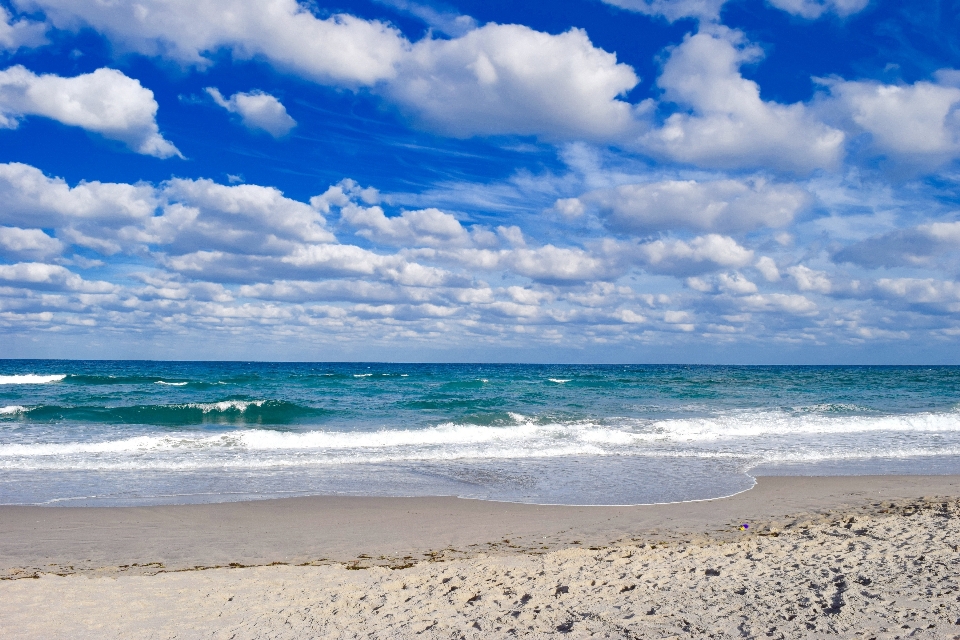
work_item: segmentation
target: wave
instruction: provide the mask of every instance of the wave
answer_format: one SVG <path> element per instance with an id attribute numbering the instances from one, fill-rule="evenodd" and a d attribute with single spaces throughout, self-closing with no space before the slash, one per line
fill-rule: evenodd
<path id="1" fill-rule="evenodd" d="M 130 452 L 214 449 L 240 449 L 248 451 L 343 450 L 455 447 L 467 445 L 494 444 L 540 443 L 573 444 L 580 440 L 566 425 L 534 425 L 529 423 L 510 427 L 492 427 L 446 424 L 426 429 L 383 430 L 371 432 L 324 431 L 320 430 L 296 433 L 256 429 L 247 429 L 214 435 L 200 433 L 167 435 L 147 435 L 103 442 L 0 445 L 0 457 L 27 455 L 58 455 L 84 453 Z M 616 438 L 600 437 L 581 439 L 585 443 L 611 441 Z M 606 430 L 593 425 L 582 425 L 581 430 Z M 589 447 L 594 453 L 598 452 L 595 447 Z"/>
<path id="2" fill-rule="evenodd" d="M 649 420 L 638 419 L 545 421 L 512 412 L 499 426 L 448 422 L 421 429 L 383 429 L 375 431 L 341 431 L 330 429 L 294 431 L 250 427 L 251 423 L 268 424 L 287 410 L 301 417 L 309 409 L 278 401 L 229 399 L 223 401 L 158 407 L 126 407 L 129 415 L 110 418 L 156 425 L 159 421 L 228 424 L 239 428 L 217 433 L 196 429 L 185 432 L 167 433 L 157 430 L 119 438 L 101 437 L 87 441 L 0 442 L 0 470 L 35 470 L 262 469 L 362 463 L 553 458 L 558 456 L 700 459 L 724 460 L 744 470 L 763 463 L 789 463 L 960 455 L 960 411 L 889 416 L 798 415 L 789 411 L 742 412 L 714 418 Z M 33 415 L 39 408 L 9 407 L 12 416 Z M 63 437 L 59 429 L 48 437 Z"/>
<path id="3" fill-rule="evenodd" d="M 201 432 L 142 436 L 105 443 L 75 443 L 51 445 L 0 444 L 0 455 L 39 453 L 49 447 L 51 452 L 97 452 L 103 446 L 129 450 L 228 447 L 249 451 L 344 450 L 447 447 L 455 448 L 470 445 L 516 445 L 533 448 L 572 444 L 594 452 L 604 451 L 624 453 L 650 449 L 648 444 L 679 451 L 690 447 L 690 443 L 732 445 L 739 451 L 772 451 L 790 441 L 816 446 L 826 437 L 833 437 L 832 442 L 844 442 L 834 436 L 874 434 L 878 437 L 918 434 L 956 434 L 960 445 L 960 412 L 901 416 L 832 418 L 807 416 L 785 420 L 782 414 L 765 413 L 728 419 L 666 420 L 647 422 L 621 419 L 612 424 L 593 421 L 539 422 L 521 414 L 509 413 L 510 424 L 490 425 L 448 422 L 422 429 L 384 429 L 373 431 L 341 431 L 335 430 L 281 431 L 266 429 L 242 429 L 215 435 Z M 271 411 L 315 414 L 322 411 L 279 401 L 255 400 L 226 400 L 218 402 L 102 409 L 111 412 L 127 411 L 139 419 L 148 412 L 164 412 L 200 415 L 262 418 Z M 54 408 L 27 408 L 5 407 L 4 412 L 29 414 Z M 716 450 L 734 450 L 727 446 Z"/>
<path id="4" fill-rule="evenodd" d="M 960 410 L 945 412 L 926 412 L 911 414 L 887 415 L 836 415 L 780 411 L 746 412 L 714 417 L 690 419 L 669 419 L 650 423 L 651 434 L 684 442 L 732 440 L 770 436 L 800 436 L 862 434 L 872 432 L 960 432 Z"/>
<path id="5" fill-rule="evenodd" d="M 43 384 L 62 381 L 67 377 L 66 374 L 22 374 L 18 375 L 0 375 L 0 385 L 25 384 Z"/>
<path id="6" fill-rule="evenodd" d="M 172 378 L 165 378 L 160 376 L 140 375 L 101 375 L 79 374 L 71 374 L 66 377 L 64 381 L 69 384 L 96 386 L 121 385 L 158 384 L 167 384 L 179 386 L 183 386 L 190 383 L 182 379 Z"/>
<path id="7" fill-rule="evenodd" d="M 190 383 L 185 381 L 181 382 L 170 382 L 162 380 L 158 380 L 154 383 L 156 384 L 172 386 L 185 386 Z"/>
<path id="8" fill-rule="evenodd" d="M 242 425 L 247 424 L 270 425 L 281 425 L 320 419 L 330 415 L 330 411 L 279 400 L 259 400 L 229 399 L 216 402 L 108 407 L 98 406 L 71 406 L 43 405 L 31 407 L 21 407 L 15 412 L 11 410 L 10 415 L 29 422 L 60 422 L 65 421 L 116 424 L 138 424 L 164 426 L 183 426 L 209 424 Z"/>
<path id="9" fill-rule="evenodd" d="M 0 415 L 16 415 L 24 413 L 27 409 L 26 407 L 18 405 L 12 405 L 0 408 Z"/>

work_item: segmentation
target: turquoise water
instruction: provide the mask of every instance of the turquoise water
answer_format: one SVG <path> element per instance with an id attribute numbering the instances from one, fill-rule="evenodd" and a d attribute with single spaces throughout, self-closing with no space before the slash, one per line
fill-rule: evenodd
<path id="1" fill-rule="evenodd" d="M 103 505 L 204 502 L 314 494 L 377 495 L 446 495 L 537 503 L 630 504 L 713 498 L 752 487 L 752 474 L 960 473 L 960 367 L 778 367 L 567 365 L 214 363 L 2 360 L 0 364 L 0 504 Z"/>

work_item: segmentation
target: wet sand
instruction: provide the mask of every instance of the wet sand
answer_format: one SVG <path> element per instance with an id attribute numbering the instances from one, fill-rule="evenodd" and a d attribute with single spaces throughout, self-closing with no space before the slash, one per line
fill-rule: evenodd
<path id="1" fill-rule="evenodd" d="M 253 638 L 668 637 L 694 635 L 721 637 L 960 637 L 960 476 L 874 476 L 820 478 L 764 477 L 754 489 L 732 497 L 701 502 L 629 507 L 573 507 L 524 505 L 444 498 L 316 497 L 220 504 L 119 508 L 0 507 L 0 630 L 9 638 L 187 638 L 200 637 Z"/>

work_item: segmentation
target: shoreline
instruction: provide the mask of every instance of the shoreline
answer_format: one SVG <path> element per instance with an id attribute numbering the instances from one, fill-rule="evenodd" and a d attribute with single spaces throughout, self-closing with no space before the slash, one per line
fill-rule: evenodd
<path id="1" fill-rule="evenodd" d="M 479 554 L 546 553 L 572 547 L 610 546 L 630 540 L 721 539 L 742 535 L 737 525 L 776 526 L 779 520 L 843 509 L 859 509 L 878 502 L 938 497 L 960 497 L 960 476 L 889 476 L 759 476 L 753 488 L 724 498 L 637 506 L 578 506 L 536 505 L 445 497 L 382 498 L 374 497 L 312 496 L 219 503 L 125 507 L 0 506 L 0 579 L 35 576 L 43 573 L 101 575 L 144 574 L 233 566 L 326 564 L 402 566 L 428 559 L 473 557 Z"/>
<path id="2" fill-rule="evenodd" d="M 440 640 L 595 637 L 617 639 L 698 637 L 725 638 L 960 638 L 960 476 L 780 477 L 759 477 L 755 488 L 727 499 L 642 507 L 542 507 L 451 498 L 302 498 L 166 507 L 0 507 L 0 626 L 6 639 L 229 638 L 233 640 L 325 638 L 364 638 Z"/>

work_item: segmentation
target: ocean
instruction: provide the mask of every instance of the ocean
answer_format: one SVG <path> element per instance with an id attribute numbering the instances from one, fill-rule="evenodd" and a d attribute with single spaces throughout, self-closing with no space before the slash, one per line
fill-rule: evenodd
<path id="1" fill-rule="evenodd" d="M 592 365 L 304 363 L 0 360 L 0 503 L 61 506 L 176 504 L 325 494 L 391 496 L 445 495 L 540 504 L 640 504 L 716 498 L 750 489 L 756 475 L 936 474 L 960 472 L 960 367 Z"/>

